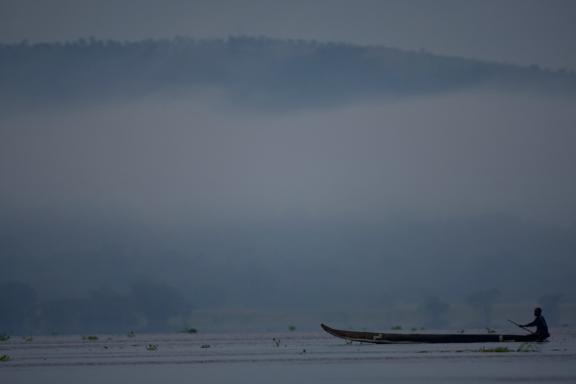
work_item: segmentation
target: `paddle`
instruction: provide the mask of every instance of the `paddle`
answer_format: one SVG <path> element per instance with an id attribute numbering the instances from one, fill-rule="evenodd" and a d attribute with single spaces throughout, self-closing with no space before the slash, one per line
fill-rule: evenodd
<path id="1" fill-rule="evenodd" d="M 513 321 L 508 319 L 508 321 L 522 329 L 530 333 L 530 334 L 534 334 L 534 332 L 519 324 Z"/>

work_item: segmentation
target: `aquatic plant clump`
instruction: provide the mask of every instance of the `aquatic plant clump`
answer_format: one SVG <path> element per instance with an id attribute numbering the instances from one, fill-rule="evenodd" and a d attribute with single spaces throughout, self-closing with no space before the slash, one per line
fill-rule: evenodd
<path id="1" fill-rule="evenodd" d="M 9 355 L 3 354 L 5 355 L 0 355 L 0 362 L 6 362 L 11 360 L 11 357 Z"/>
<path id="2" fill-rule="evenodd" d="M 93 335 L 88 335 L 90 336 L 83 336 L 82 339 L 88 341 L 97 341 L 98 339 L 98 337 Z"/>
<path id="3" fill-rule="evenodd" d="M 496 353 L 517 352 L 537 352 L 536 348 L 533 344 L 527 343 L 520 345 L 517 349 L 512 349 L 508 347 L 485 348 L 481 348 L 478 352 L 492 352 Z"/>
<path id="4" fill-rule="evenodd" d="M 536 347 L 533 344 L 527 343 L 523 344 L 517 349 L 517 352 L 537 352 L 537 351 Z"/>
<path id="5" fill-rule="evenodd" d="M 501 353 L 514 352 L 516 351 L 507 347 L 497 347 L 495 348 L 482 348 L 478 351 L 480 352 L 495 353 Z"/>

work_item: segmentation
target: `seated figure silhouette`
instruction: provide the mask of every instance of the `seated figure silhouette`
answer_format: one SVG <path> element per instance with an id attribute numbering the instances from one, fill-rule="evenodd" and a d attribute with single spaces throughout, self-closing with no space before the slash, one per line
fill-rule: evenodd
<path id="1" fill-rule="evenodd" d="M 550 336 L 547 324 L 545 319 L 542 315 L 542 309 L 538 307 L 534 309 L 534 314 L 535 318 L 532 322 L 522 325 L 522 327 L 536 327 L 535 335 L 542 341 L 546 339 Z"/>

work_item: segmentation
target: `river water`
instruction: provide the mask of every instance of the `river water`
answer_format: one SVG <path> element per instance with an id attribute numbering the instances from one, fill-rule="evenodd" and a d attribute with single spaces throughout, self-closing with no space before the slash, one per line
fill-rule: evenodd
<path id="1" fill-rule="evenodd" d="M 376 345 L 354 343 L 350 344 L 321 332 L 309 333 L 211 334 L 173 334 L 97 335 L 98 340 L 89 340 L 80 336 L 43 336 L 31 338 L 14 337 L 0 343 L 0 355 L 8 355 L 10 360 L 0 362 L 0 383 L 125 383 L 132 382 L 141 384 L 204 383 L 393 383 L 445 382 L 462 383 L 576 383 L 576 329 L 565 328 L 556 332 L 549 342 L 524 344 L 518 343 Z M 505 352 L 495 352 L 495 347 Z"/>

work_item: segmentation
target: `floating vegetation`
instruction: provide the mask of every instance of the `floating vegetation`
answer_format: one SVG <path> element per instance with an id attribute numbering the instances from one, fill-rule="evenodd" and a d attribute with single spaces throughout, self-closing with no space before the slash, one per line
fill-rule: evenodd
<path id="1" fill-rule="evenodd" d="M 127 337 L 131 337 L 129 338 L 135 337 L 135 332 L 131 330 L 132 331 L 130 331 L 127 333 Z"/>
<path id="2" fill-rule="evenodd" d="M 3 354 L 4 355 L 0 355 L 0 362 L 7 362 L 11 360 L 11 357 L 9 355 Z"/>
<path id="3" fill-rule="evenodd" d="M 537 351 L 536 347 L 532 344 L 528 343 L 525 343 L 521 345 L 520 346 L 517 350 L 517 352 L 537 352 Z"/>
<path id="4" fill-rule="evenodd" d="M 512 349 L 508 347 L 485 348 L 481 348 L 478 352 L 493 352 L 497 353 L 516 352 L 537 352 L 537 351 L 536 347 L 532 344 L 528 343 L 525 343 L 521 345 L 516 349 Z"/>
<path id="5" fill-rule="evenodd" d="M 183 333 L 194 334 L 198 333 L 198 330 L 196 328 L 190 327 L 185 329 L 184 328 Z"/>
<path id="6" fill-rule="evenodd" d="M 402 330 L 402 326 L 400 325 L 394 325 L 396 326 L 392 326 L 391 329 L 392 330 Z"/>
<path id="7" fill-rule="evenodd" d="M 157 351 L 158 349 L 158 345 L 156 344 L 149 344 L 146 346 L 146 350 L 149 351 Z"/>
<path id="8" fill-rule="evenodd" d="M 497 347 L 495 348 L 482 348 L 478 351 L 480 352 L 495 353 L 499 353 L 514 352 L 516 351 L 507 347 Z"/>
<path id="9" fill-rule="evenodd" d="M 83 336 L 82 339 L 88 341 L 97 341 L 98 339 L 98 337 L 93 335 L 88 335 L 90 336 Z"/>
<path id="10" fill-rule="evenodd" d="M 288 330 L 292 332 L 296 330 L 296 327 L 294 325 L 290 325 L 288 328 Z"/>
<path id="11" fill-rule="evenodd" d="M 31 336 L 25 336 L 27 337 L 23 337 L 23 340 L 26 342 L 31 342 L 33 341 L 33 337 Z"/>
<path id="12" fill-rule="evenodd" d="M 0 334 L 0 342 L 4 342 L 9 340 L 10 338 L 10 336 L 4 333 Z"/>

